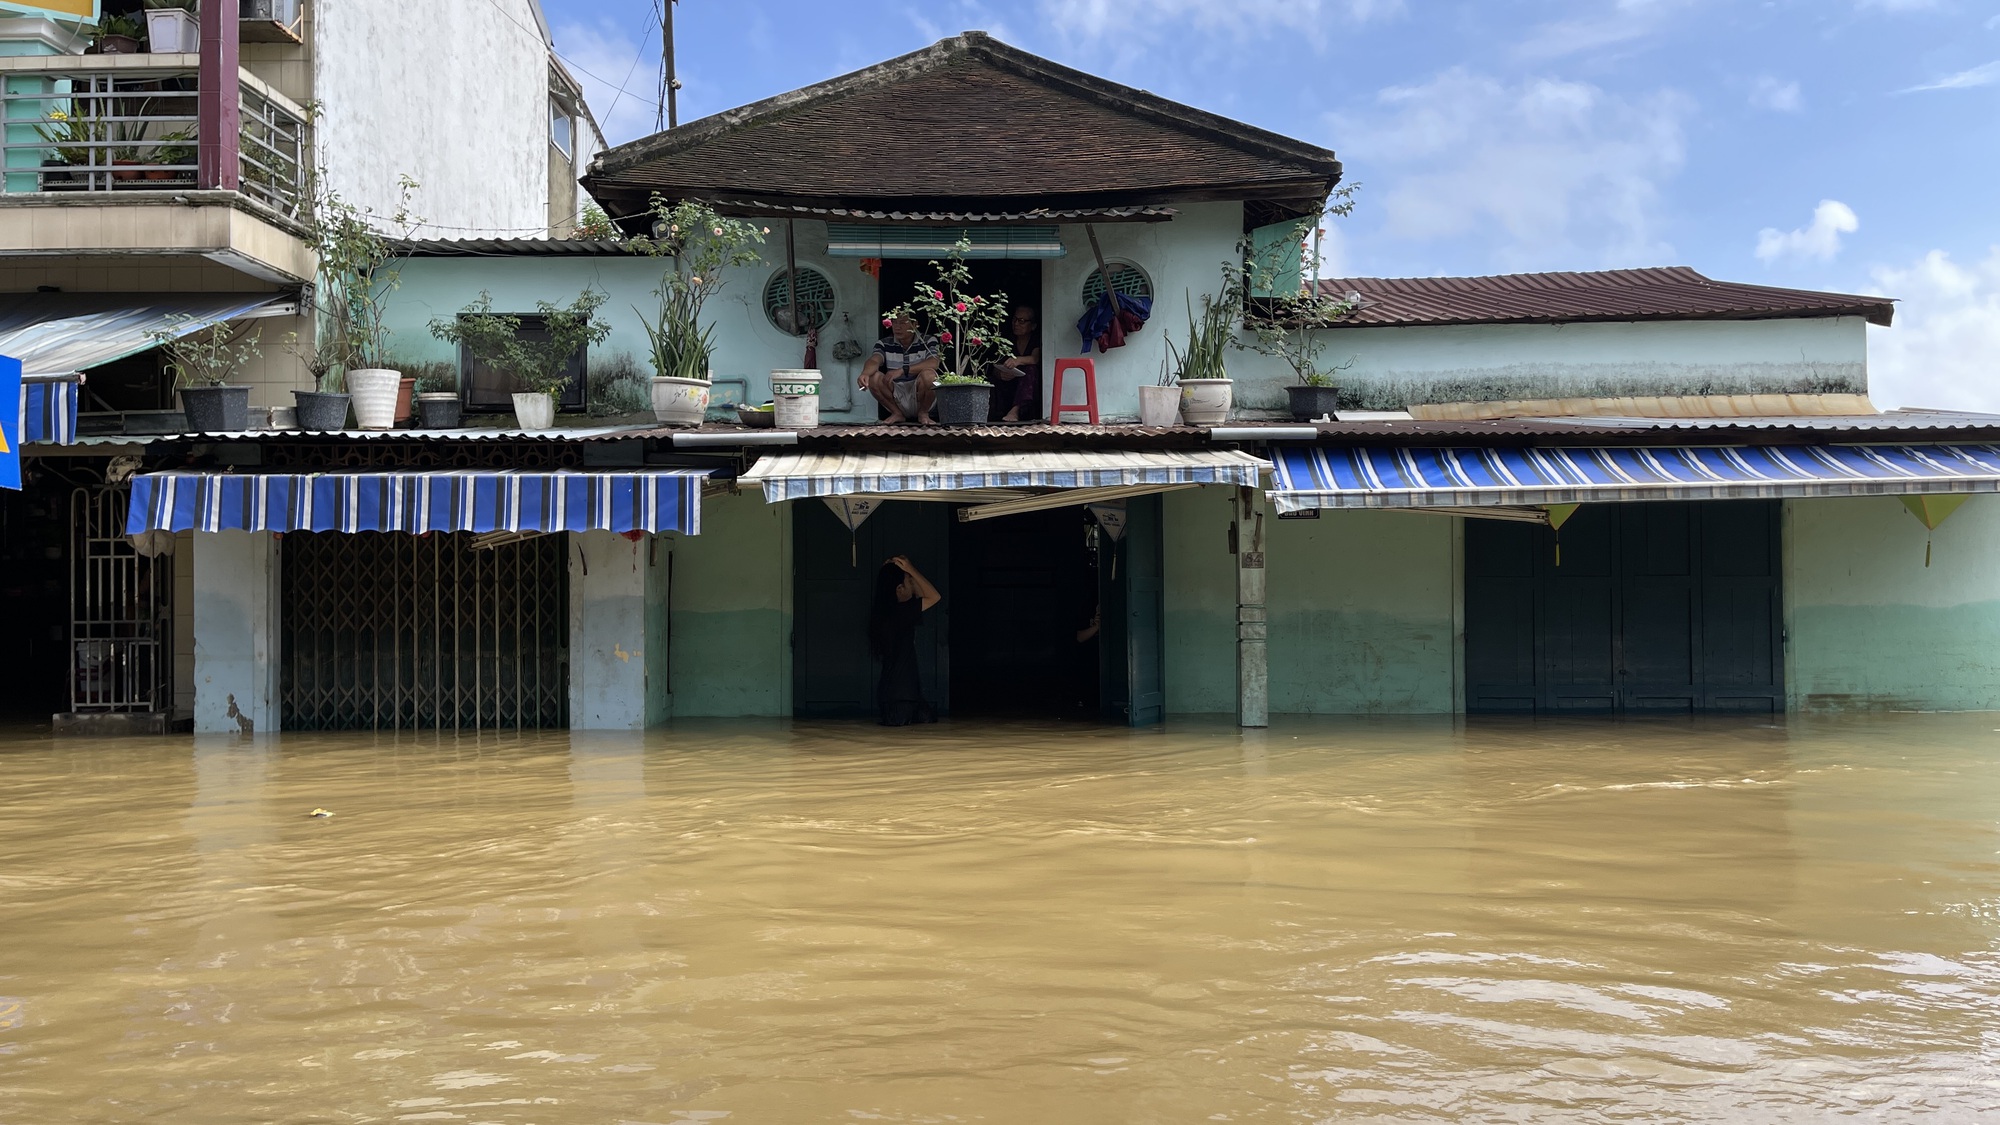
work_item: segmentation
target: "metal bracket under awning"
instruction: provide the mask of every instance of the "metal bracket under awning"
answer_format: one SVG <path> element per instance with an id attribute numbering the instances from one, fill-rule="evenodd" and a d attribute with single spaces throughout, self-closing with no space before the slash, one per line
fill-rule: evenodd
<path id="1" fill-rule="evenodd" d="M 957 516 L 960 523 L 1058 508 L 1083 506 L 1136 497 L 1202 487 L 1199 483 L 1189 483 L 1070 489 L 977 505 L 959 510 Z"/>

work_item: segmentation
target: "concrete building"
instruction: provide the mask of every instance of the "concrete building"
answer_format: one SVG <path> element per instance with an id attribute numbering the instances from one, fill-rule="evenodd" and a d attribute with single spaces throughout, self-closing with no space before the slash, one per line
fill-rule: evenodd
<path id="1" fill-rule="evenodd" d="M 878 701 L 864 630 L 874 569 L 888 554 L 910 555 L 945 595 L 917 634 L 924 690 L 946 712 L 1152 722 L 1170 713 L 1231 712 L 1246 726 L 1291 713 L 1696 713 L 1995 706 L 2000 585 L 1988 560 L 2000 537 L 2000 416 L 1877 411 L 1867 399 L 1866 332 L 1893 319 L 1889 300 L 1716 282 L 1684 268 L 1468 279 L 1327 279 L 1328 290 L 1360 301 L 1317 331 L 1343 372 L 1340 414 L 1308 423 L 1279 416 L 1287 377 L 1273 359 L 1232 351 L 1237 410 L 1220 425 L 1135 426 L 1139 388 L 1155 381 L 1188 305 L 1216 292 L 1240 242 L 1318 215 L 1343 172 L 1332 153 L 1190 109 L 971 36 L 599 154 L 583 182 L 629 232 L 649 229 L 654 198 L 695 200 L 771 227 L 763 263 L 736 271 L 717 304 L 716 412 L 694 431 L 627 417 L 569 415 L 557 430 L 520 431 L 501 418 L 459 430 L 238 436 L 153 443 L 135 466 L 131 531 L 189 536 L 197 730 L 556 726 L 629 729 L 691 716 L 868 717 Z M 1096 424 L 887 427 L 852 383 L 881 316 L 961 236 L 975 247 L 977 281 L 1039 306 L 1046 357 L 1078 355 L 1073 323 L 1104 285 L 1154 301 L 1155 318 L 1095 361 Z M 484 293 L 509 313 L 599 290 L 611 336 L 578 359 L 602 384 L 629 379 L 661 263 L 621 241 L 419 240 L 408 245 L 389 325 L 401 355 L 466 368 L 427 328 Z M 726 407 L 771 396 L 770 371 L 799 365 L 816 324 L 825 426 L 788 431 L 746 429 Z M 885 187 L 857 152 L 920 170 Z"/>
<path id="2" fill-rule="evenodd" d="M 578 87 L 556 56 L 537 0 L 450 0 L 414 5 L 378 0 L 204 0 L 197 13 L 150 12 L 136 0 L 103 0 L 99 27 L 64 17 L 78 5 L 62 0 L 45 15 L 0 13 L 0 352 L 24 360 L 39 434 L 26 494 L 6 498 L 9 528 L 47 519 L 70 533 L 20 536 L 0 550 L 12 589 L 36 592 L 34 665 L 74 664 L 69 674 L 31 676 L 32 693 L 58 710 L 186 711 L 192 704 L 195 640 L 189 629 L 194 566 L 155 564 L 126 551 L 89 583 L 73 572 L 83 552 L 123 540 L 122 515 L 85 494 L 121 484 L 108 470 L 185 428 L 158 338 L 234 323 L 262 352 L 235 374 L 260 422 L 289 412 L 293 391 L 313 389 L 307 362 L 318 330 L 311 214 L 315 192 L 333 193 L 402 233 L 568 235 L 583 205 L 575 175 L 603 144 Z M 119 598 L 142 620 L 81 621 L 115 613 L 90 598 Z M 152 30 L 135 42 L 101 33 L 126 18 Z M 173 640 L 150 618 L 174 616 Z M 406 206 L 409 223 L 388 220 Z"/>

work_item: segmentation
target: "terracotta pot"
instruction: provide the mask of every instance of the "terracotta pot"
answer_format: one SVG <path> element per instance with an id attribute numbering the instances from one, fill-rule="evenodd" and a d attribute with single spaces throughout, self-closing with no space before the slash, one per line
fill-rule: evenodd
<path id="1" fill-rule="evenodd" d="M 395 410 L 395 423 L 399 425 L 407 424 L 413 416 L 413 399 L 416 381 L 415 377 L 405 377 L 400 381 Z"/>
<path id="2" fill-rule="evenodd" d="M 137 168 L 126 168 L 122 170 L 117 170 L 117 166 L 131 166 L 139 164 L 139 160 L 131 159 L 114 159 L 110 162 L 115 166 L 112 175 L 114 179 L 127 181 L 139 178 L 142 174 Z"/>

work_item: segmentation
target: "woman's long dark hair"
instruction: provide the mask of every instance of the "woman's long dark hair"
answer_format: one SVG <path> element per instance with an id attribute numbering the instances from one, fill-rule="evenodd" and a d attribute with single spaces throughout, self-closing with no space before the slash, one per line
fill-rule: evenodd
<path id="1" fill-rule="evenodd" d="M 894 622 L 899 599 L 898 592 L 905 576 L 903 570 L 893 562 L 885 562 L 877 572 L 868 629 L 869 642 L 871 654 L 878 659 L 887 659 L 894 639 Z"/>

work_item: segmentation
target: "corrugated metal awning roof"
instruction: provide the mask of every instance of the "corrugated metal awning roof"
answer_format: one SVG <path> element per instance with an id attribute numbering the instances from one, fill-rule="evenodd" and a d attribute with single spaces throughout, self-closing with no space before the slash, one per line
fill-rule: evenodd
<path id="1" fill-rule="evenodd" d="M 1803 445 L 1773 446 L 1610 448 L 1411 448 L 1389 449 L 1290 447 L 1277 451 L 1271 497 L 1281 513 L 1320 508 L 1436 508 L 1675 500 L 1763 499 L 1986 492 L 2000 491 L 2000 445 Z"/>
<path id="2" fill-rule="evenodd" d="M 1012 453 L 781 452 L 762 457 L 739 482 L 763 486 L 766 502 L 775 503 L 810 497 L 989 490 L 1110 488 L 1149 485 L 1223 484 L 1256 487 L 1269 463 L 1237 450 L 1172 451 L 1068 450 Z"/>
<path id="3" fill-rule="evenodd" d="M 286 293 L 207 293 L 104 294 L 38 293 L 0 297 L 0 354 L 21 359 L 24 376 L 69 375 L 159 346 L 161 333 L 181 337 L 233 319 L 276 313 L 294 299 Z"/>

